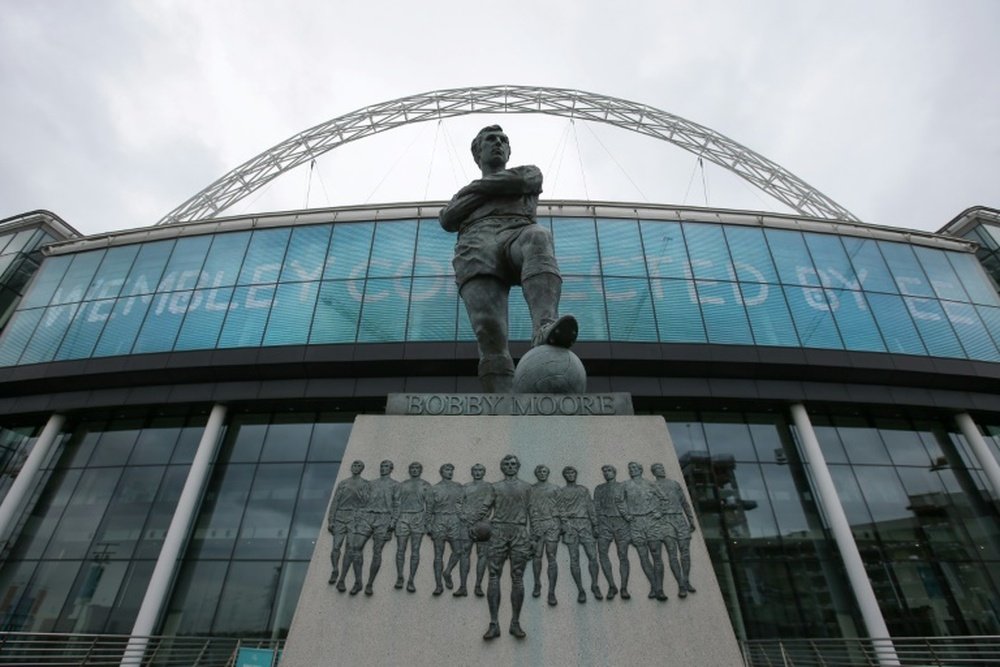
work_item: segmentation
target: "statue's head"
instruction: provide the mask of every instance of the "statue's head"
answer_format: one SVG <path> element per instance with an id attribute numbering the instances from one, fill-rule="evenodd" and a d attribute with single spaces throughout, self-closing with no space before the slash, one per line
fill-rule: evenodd
<path id="1" fill-rule="evenodd" d="M 578 475 L 578 472 L 576 468 L 572 466 L 566 466 L 562 471 L 562 475 L 565 481 L 571 484 L 575 483 Z"/>
<path id="2" fill-rule="evenodd" d="M 659 479 L 665 478 L 666 476 L 664 465 L 661 463 L 654 463 L 650 469 L 653 476 Z"/>
<path id="3" fill-rule="evenodd" d="M 499 125 L 490 125 L 480 130 L 472 141 L 471 151 L 476 164 L 482 168 L 486 164 L 502 167 L 506 164 L 510 156 L 510 146 L 508 138 Z"/>
<path id="4" fill-rule="evenodd" d="M 385 476 L 391 474 L 394 468 L 394 465 L 392 461 L 387 459 L 388 460 L 383 460 L 380 464 L 380 475 Z"/>
<path id="5" fill-rule="evenodd" d="M 423 467 L 421 463 L 417 462 L 412 462 L 408 468 L 408 472 L 411 478 L 418 478 L 422 473 Z"/>
<path id="6" fill-rule="evenodd" d="M 363 462 L 359 460 L 356 460 L 352 462 L 350 469 L 352 474 L 359 475 L 364 470 L 365 466 Z"/>
<path id="7" fill-rule="evenodd" d="M 505 476 L 511 477 L 516 476 L 520 468 L 520 463 L 518 457 L 514 455 L 507 455 L 501 460 L 500 467 Z"/>
<path id="8" fill-rule="evenodd" d="M 486 470 L 484 465 L 477 463 L 472 466 L 471 471 L 472 478 L 477 481 L 483 480 Z"/>
<path id="9" fill-rule="evenodd" d="M 450 463 L 446 463 L 441 465 L 439 469 L 439 473 L 443 479 L 450 480 L 453 478 L 454 470 L 454 465 Z"/>
<path id="10" fill-rule="evenodd" d="M 634 478 L 642 475 L 643 470 L 643 466 L 638 463 L 633 461 L 628 463 L 628 469 L 630 477 Z"/>
<path id="11" fill-rule="evenodd" d="M 608 464 L 601 467 L 603 476 L 606 481 L 613 481 L 616 477 L 617 473 L 617 469 L 612 465 Z"/>
<path id="12" fill-rule="evenodd" d="M 543 482 L 547 481 L 549 476 L 550 472 L 549 468 L 543 464 L 539 464 L 534 470 L 534 474 L 538 481 Z"/>

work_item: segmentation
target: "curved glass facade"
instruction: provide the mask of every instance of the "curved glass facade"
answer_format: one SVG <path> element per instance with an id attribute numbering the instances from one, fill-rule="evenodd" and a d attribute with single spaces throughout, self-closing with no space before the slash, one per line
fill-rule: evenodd
<path id="1" fill-rule="evenodd" d="M 581 340 L 727 344 L 816 348 L 1000 361 L 1000 298 L 974 254 L 888 240 L 742 224 L 553 216 L 538 220 L 552 230 L 564 281 L 563 310 L 578 315 Z M 0 341 L 0 366 L 96 357 L 186 350 L 311 344 L 474 340 L 456 291 L 450 261 L 455 237 L 442 231 L 436 219 L 314 224 L 186 236 L 47 257 Z M 511 339 L 530 339 L 530 321 L 522 299 L 511 298 Z"/>

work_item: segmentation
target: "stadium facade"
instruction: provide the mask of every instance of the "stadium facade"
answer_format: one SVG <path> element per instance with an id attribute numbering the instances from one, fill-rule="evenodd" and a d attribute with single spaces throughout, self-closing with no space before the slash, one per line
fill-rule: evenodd
<path id="1" fill-rule="evenodd" d="M 442 201 L 213 218 L 82 237 L 52 215 L 37 213 L 31 238 L 47 244 L 28 287 L 4 274 L 3 290 L 17 294 L 0 340 L 0 400 L 4 549 L 0 575 L 0 630 L 129 634 L 140 617 L 153 615 L 148 634 L 283 637 L 288 628 L 355 414 L 382 412 L 389 392 L 477 392 L 475 341 L 455 288 L 450 261 L 454 240 L 436 221 Z M 665 417 L 737 633 L 742 639 L 867 636 L 863 607 L 842 556 L 847 539 L 858 553 L 891 636 L 1000 635 L 1000 523 L 996 471 L 1000 448 L 1000 294 L 975 254 L 982 247 L 963 238 L 803 215 L 616 203 L 546 201 L 537 221 L 551 229 L 564 280 L 563 307 L 581 321 L 577 352 L 589 369 L 589 391 L 631 391 L 637 412 Z M 531 328 L 521 298 L 510 299 L 514 356 L 526 351 Z M 24 237 L 22 216 L 0 223 L 0 245 Z M 839 509 L 818 489 L 819 467 L 833 479 Z M 831 529 L 841 509 L 851 527 L 847 538 Z M 810 434 L 819 442 L 820 458 L 803 447 Z"/>

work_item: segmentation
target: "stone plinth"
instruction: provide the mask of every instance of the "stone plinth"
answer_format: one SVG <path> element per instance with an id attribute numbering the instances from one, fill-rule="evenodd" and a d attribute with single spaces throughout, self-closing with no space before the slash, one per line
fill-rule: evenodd
<path id="1" fill-rule="evenodd" d="M 557 607 L 546 605 L 547 580 L 543 566 L 543 595 L 533 599 L 530 563 L 525 574 L 526 596 L 520 622 L 528 637 L 519 641 L 506 633 L 511 614 L 509 563 L 503 573 L 500 615 L 501 637 L 487 643 L 481 638 L 490 620 L 486 600 L 471 595 L 475 572 L 475 553 L 467 598 L 453 598 L 451 591 L 434 598 L 433 547 L 429 537 L 423 540 L 415 593 L 394 589 L 396 541 L 387 544 L 373 596 L 340 594 L 329 583 L 331 537 L 323 526 L 298 605 L 282 661 L 282 667 L 310 667 L 339 664 L 390 665 L 512 665 L 634 665 L 640 663 L 725 666 L 743 663 L 700 531 L 691 542 L 691 583 L 698 592 L 679 600 L 676 583 L 665 564 L 666 603 L 646 598 L 650 589 L 633 547 L 630 551 L 632 600 L 596 600 L 591 594 L 586 555 L 580 554 L 587 603 L 578 603 L 566 545 L 558 545 Z M 545 463 L 552 471 L 550 482 L 562 487 L 562 467 L 570 465 L 579 470 L 579 482 L 591 491 L 602 481 L 601 466 L 609 463 L 618 469 L 618 481 L 628 480 L 627 462 L 641 462 L 648 480 L 652 463 L 664 463 L 669 479 L 683 480 L 663 419 L 649 416 L 358 416 L 338 477 L 348 477 L 351 460 L 360 459 L 366 464 L 365 479 L 377 478 L 380 460 L 389 459 L 395 463 L 394 480 L 407 480 L 407 465 L 416 460 L 424 465 L 423 479 L 433 485 L 439 481 L 438 467 L 445 462 L 456 465 L 455 482 L 470 482 L 469 469 L 477 462 L 487 466 L 486 481 L 500 481 L 500 459 L 515 453 L 521 460 L 520 479 L 534 484 L 534 466 Z M 371 561 L 371 542 L 365 547 L 365 577 Z M 618 558 L 613 544 L 610 557 L 618 580 Z M 604 593 L 609 587 L 602 573 L 598 583 Z"/>

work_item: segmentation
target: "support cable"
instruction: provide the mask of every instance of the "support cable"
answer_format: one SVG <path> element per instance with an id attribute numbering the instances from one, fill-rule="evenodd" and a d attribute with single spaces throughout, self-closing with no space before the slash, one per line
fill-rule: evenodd
<path id="1" fill-rule="evenodd" d="M 637 184 L 632 178 L 629 173 L 621 164 L 610 150 L 606 146 L 591 126 L 591 123 L 585 123 L 585 127 L 586 127 L 615 164 L 639 194 L 643 201 L 648 203 L 650 201 L 648 198 Z"/>
<path id="2" fill-rule="evenodd" d="M 591 199 L 587 183 L 586 175 L 579 143 L 579 139 L 575 124 L 575 119 L 571 119 L 571 122 L 573 130 L 573 134 L 577 152 L 579 165 L 584 188 L 585 196 L 587 201 L 591 201 Z"/>

